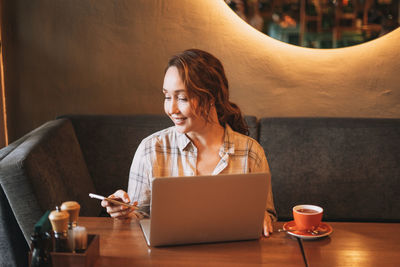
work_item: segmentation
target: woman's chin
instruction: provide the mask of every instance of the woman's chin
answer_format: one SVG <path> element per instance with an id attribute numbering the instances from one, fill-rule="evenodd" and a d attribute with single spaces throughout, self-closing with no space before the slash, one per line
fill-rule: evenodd
<path id="1" fill-rule="evenodd" d="M 175 124 L 175 127 L 176 131 L 183 134 L 187 132 L 187 130 L 185 126 Z"/>

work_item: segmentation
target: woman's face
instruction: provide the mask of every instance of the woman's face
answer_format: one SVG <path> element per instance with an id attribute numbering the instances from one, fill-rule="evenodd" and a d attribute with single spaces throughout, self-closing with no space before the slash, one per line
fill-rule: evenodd
<path id="1" fill-rule="evenodd" d="M 165 96 L 164 104 L 164 108 L 165 112 L 171 119 L 174 123 L 177 130 L 182 133 L 188 133 L 194 131 L 198 131 L 202 129 L 205 125 L 206 121 L 199 116 L 195 116 L 195 111 L 191 105 L 191 101 L 188 97 L 187 91 L 181 78 L 179 72 L 177 68 L 172 66 L 167 71 L 164 78 L 163 88 L 163 92 Z M 192 101 L 193 106 L 196 106 L 196 102 Z"/>

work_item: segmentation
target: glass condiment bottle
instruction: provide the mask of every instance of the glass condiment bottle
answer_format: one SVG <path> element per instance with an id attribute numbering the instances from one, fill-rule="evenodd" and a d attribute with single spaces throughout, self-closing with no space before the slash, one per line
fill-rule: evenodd
<path id="1" fill-rule="evenodd" d="M 50 253 L 49 248 L 50 248 L 51 240 L 51 236 L 49 233 L 45 232 L 43 233 L 35 232 L 31 237 L 32 252 L 32 256 L 30 264 L 30 267 L 51 267 L 52 265 Z"/>
<path id="2" fill-rule="evenodd" d="M 51 257 L 50 253 L 53 249 L 52 245 L 53 239 L 51 234 L 52 228 L 50 222 L 48 218 L 51 211 L 46 211 L 34 226 L 34 231 L 31 237 L 31 252 L 32 252 L 31 256 L 30 267 L 51 267 L 52 265 Z"/>

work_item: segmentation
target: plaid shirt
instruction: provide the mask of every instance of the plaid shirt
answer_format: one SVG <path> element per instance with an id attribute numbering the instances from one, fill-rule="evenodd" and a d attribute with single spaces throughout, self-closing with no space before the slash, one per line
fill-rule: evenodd
<path id="1" fill-rule="evenodd" d="M 151 195 L 151 182 L 156 177 L 181 176 L 192 176 L 196 175 L 197 157 L 197 149 L 189 138 L 184 134 L 177 132 L 174 126 L 157 132 L 144 139 L 139 146 L 136 152 L 130 169 L 128 189 L 128 194 L 132 202 L 137 200 L 141 211 L 149 214 L 149 207 Z M 225 129 L 224 142 L 219 151 L 220 160 L 213 172 L 212 175 L 223 174 L 248 173 L 255 172 L 265 172 L 269 174 L 268 189 L 269 191 L 266 208 L 274 220 L 276 220 L 276 215 L 271 187 L 271 178 L 268 163 L 263 148 L 253 139 L 232 130 L 230 126 L 226 125 Z"/>

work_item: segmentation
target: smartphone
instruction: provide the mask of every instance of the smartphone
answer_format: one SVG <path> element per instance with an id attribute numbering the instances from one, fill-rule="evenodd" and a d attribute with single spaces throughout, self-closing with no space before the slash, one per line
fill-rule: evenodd
<path id="1" fill-rule="evenodd" d="M 101 200 L 105 200 L 117 205 L 121 205 L 135 209 L 138 209 L 137 204 L 136 205 L 134 204 L 125 203 L 114 199 L 109 198 L 99 195 L 91 193 L 89 193 L 89 197 Z"/>

